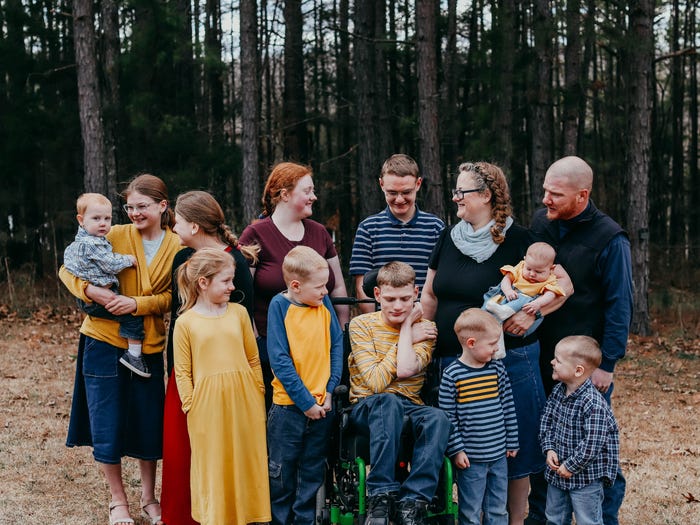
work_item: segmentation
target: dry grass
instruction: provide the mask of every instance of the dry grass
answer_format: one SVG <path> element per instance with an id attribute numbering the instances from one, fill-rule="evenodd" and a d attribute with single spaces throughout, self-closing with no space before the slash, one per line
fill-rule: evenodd
<path id="1" fill-rule="evenodd" d="M 0 524 L 20 523 L 107 524 L 108 491 L 88 448 L 67 449 L 64 445 L 73 382 L 78 320 L 74 314 L 59 315 L 51 309 L 35 312 L 30 320 L 6 319 L 0 321 L 0 372 L 3 387 L 0 392 Z M 700 500 L 700 444 L 698 422 L 700 403 L 700 339 L 654 339 L 636 340 L 630 346 L 628 357 L 619 367 L 616 376 L 615 409 L 622 431 L 622 461 L 628 484 L 628 494 L 622 509 L 620 522 L 624 525 L 649 524 L 690 525 L 700 523 L 700 503 L 686 501 L 689 494 Z M 132 513 L 138 524 L 139 482 L 135 462 L 126 460 L 125 471 Z"/>

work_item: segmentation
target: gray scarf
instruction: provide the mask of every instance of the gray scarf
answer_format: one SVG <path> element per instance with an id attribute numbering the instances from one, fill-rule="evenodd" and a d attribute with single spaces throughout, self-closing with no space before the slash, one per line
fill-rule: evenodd
<path id="1" fill-rule="evenodd" d="M 455 245 L 461 253 L 473 259 L 478 263 L 488 260 L 495 251 L 500 246 L 493 241 L 490 230 L 495 223 L 495 219 L 490 222 L 478 230 L 474 230 L 471 224 L 461 221 L 452 228 L 451 233 L 451 237 Z M 504 232 L 505 233 L 513 223 L 513 219 L 507 216 Z"/>

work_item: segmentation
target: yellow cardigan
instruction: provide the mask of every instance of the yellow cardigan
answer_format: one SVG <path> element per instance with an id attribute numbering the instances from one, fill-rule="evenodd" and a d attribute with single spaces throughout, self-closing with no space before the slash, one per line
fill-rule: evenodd
<path id="1" fill-rule="evenodd" d="M 143 343 L 143 353 L 149 354 L 163 352 L 166 336 L 163 315 L 171 310 L 171 278 L 173 257 L 181 247 L 179 237 L 168 228 L 165 232 L 165 236 L 160 247 L 149 266 L 147 266 L 141 235 L 133 225 L 114 225 L 107 236 L 113 247 L 115 253 L 134 255 L 137 259 L 137 266 L 124 269 L 118 274 L 120 294 L 132 297 L 137 302 L 137 310 L 132 314 L 143 316 L 145 336 Z M 115 321 L 87 316 L 79 330 L 82 334 L 120 348 L 128 348 L 127 340 L 119 336 L 119 323 Z M 74 276 L 62 266 L 59 271 L 59 277 L 72 294 L 86 302 L 92 302 L 85 294 L 85 289 L 89 283 Z"/>

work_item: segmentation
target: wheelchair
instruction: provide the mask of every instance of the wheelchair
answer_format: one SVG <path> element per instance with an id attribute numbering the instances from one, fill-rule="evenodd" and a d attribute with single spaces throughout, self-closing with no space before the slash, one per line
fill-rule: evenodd
<path id="1" fill-rule="evenodd" d="M 346 366 L 340 384 L 333 393 L 333 406 L 336 419 L 336 429 L 330 439 L 325 479 L 316 496 L 316 525 L 363 525 L 367 516 L 367 498 L 366 477 L 370 462 L 368 429 L 355 428 L 350 421 L 351 408 L 348 396 L 348 388 L 349 380 Z M 449 458 L 444 458 L 440 476 L 439 486 L 433 499 L 428 505 L 427 522 L 436 525 L 455 525 L 457 517 L 458 507 L 453 498 L 453 468 Z M 395 467 L 395 479 L 401 483 L 407 478 L 410 468 L 410 460 L 412 456 L 413 438 L 411 426 L 406 418 L 402 432 L 400 449 Z M 354 298 L 334 298 L 333 303 L 355 305 L 361 302 L 375 302 L 371 300 L 362 300 Z M 344 335 L 344 361 L 346 364 L 350 351 L 349 335 L 346 328 Z M 371 298 L 373 285 L 368 285 L 365 279 L 365 293 Z"/>
<path id="2" fill-rule="evenodd" d="M 331 438 L 330 447 L 324 483 L 317 493 L 316 510 L 316 525 L 363 525 L 367 516 L 367 499 L 366 476 L 369 463 L 369 435 L 366 429 L 355 428 L 350 421 L 350 408 L 348 404 L 348 388 L 343 384 L 334 391 L 334 411 L 337 417 L 337 431 Z M 444 458 L 437 491 L 427 510 L 427 522 L 436 525 L 455 525 L 457 516 L 457 504 L 453 499 L 453 471 L 452 464 L 448 458 Z M 408 477 L 413 441 L 411 427 L 406 418 L 402 432 L 401 444 L 395 468 L 396 481 L 402 482 Z"/>

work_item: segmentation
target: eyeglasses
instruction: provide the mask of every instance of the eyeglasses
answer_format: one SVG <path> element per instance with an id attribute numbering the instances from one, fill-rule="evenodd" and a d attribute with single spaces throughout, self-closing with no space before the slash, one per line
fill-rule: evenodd
<path id="1" fill-rule="evenodd" d="M 465 194 L 476 192 L 479 192 L 483 190 L 483 188 L 475 188 L 473 189 L 464 190 L 458 189 L 453 189 L 452 192 L 453 197 L 457 199 L 457 200 L 461 200 L 463 199 Z"/>
<path id="2" fill-rule="evenodd" d="M 386 197 L 394 199 L 398 197 L 398 196 L 402 196 L 404 198 L 408 197 L 415 193 L 417 188 L 414 187 L 414 188 L 404 191 L 384 190 Z"/>
<path id="3" fill-rule="evenodd" d="M 126 204 L 123 207 L 127 214 L 131 214 L 137 212 L 140 214 L 144 213 L 149 207 L 158 203 L 154 202 L 145 204 L 145 203 L 138 204 L 134 206 Z"/>

